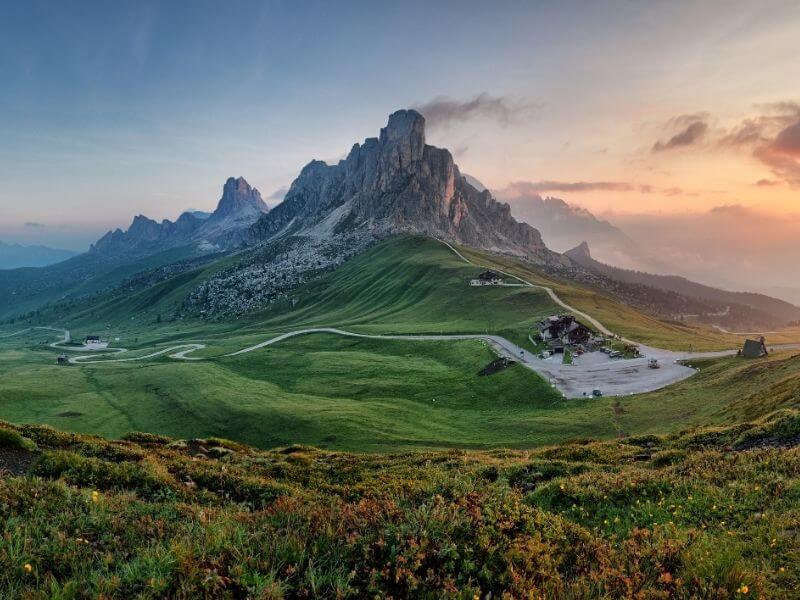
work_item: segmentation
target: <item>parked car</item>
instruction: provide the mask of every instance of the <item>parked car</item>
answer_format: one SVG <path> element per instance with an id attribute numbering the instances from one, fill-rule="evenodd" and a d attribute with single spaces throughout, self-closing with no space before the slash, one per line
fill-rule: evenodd
<path id="1" fill-rule="evenodd" d="M 600 389 L 595 389 L 592 391 L 592 395 L 595 397 L 602 397 L 603 394 L 602 393 Z"/>

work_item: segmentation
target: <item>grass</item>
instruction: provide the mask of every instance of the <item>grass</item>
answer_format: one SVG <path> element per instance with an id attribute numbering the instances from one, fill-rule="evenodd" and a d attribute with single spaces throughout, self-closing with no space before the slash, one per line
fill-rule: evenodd
<path id="1" fill-rule="evenodd" d="M 795 370 L 783 371 L 770 359 L 752 387 L 741 385 L 736 374 L 744 363 L 741 359 L 720 359 L 717 379 L 702 366 L 701 374 L 661 391 L 624 399 L 617 408 L 609 399 L 564 401 L 537 376 L 520 365 L 485 379 L 475 376 L 494 356 L 481 342 L 414 342 L 354 339 L 320 334 L 296 338 L 250 354 L 222 359 L 222 354 L 264 341 L 280 332 L 304 327 L 335 326 L 366 333 L 500 333 L 534 351 L 528 335 L 533 322 L 556 309 L 541 289 L 468 286 L 468 280 L 483 269 L 462 262 L 442 244 L 424 237 L 388 240 L 297 291 L 298 306 L 279 305 L 239 320 L 215 323 L 196 321 L 155 323 L 136 313 L 130 320 L 131 307 L 149 306 L 151 311 L 161 311 L 156 296 L 170 303 L 187 284 L 183 277 L 104 306 L 102 316 L 97 305 L 66 322 L 75 340 L 94 332 L 132 350 L 126 357 L 146 354 L 179 342 L 204 342 L 209 347 L 196 355 L 214 359 L 197 363 L 173 361 L 163 357 L 139 363 L 56 366 L 55 351 L 47 346 L 55 333 L 36 330 L 14 337 L 0 337 L 0 417 L 17 422 L 44 423 L 68 430 L 117 437 L 133 428 L 177 437 L 220 436 L 262 447 L 300 443 L 342 450 L 389 452 L 399 450 L 439 448 L 529 448 L 584 436 L 610 438 L 620 433 L 669 432 L 700 423 L 727 423 L 732 418 L 758 418 L 773 409 L 797 404 Z M 647 318 L 627 308 L 615 308 L 633 323 L 648 324 Z M 671 334 L 668 328 L 652 335 Z"/>
<path id="2" fill-rule="evenodd" d="M 622 430 L 638 434 L 662 432 L 682 427 L 706 424 L 730 424 L 757 418 L 781 408 L 800 407 L 800 353 L 796 351 L 781 351 L 762 359 L 745 359 L 738 356 L 697 361 L 691 364 L 700 371 L 688 379 L 658 391 L 620 399 L 623 411 L 619 418 Z"/>
<path id="3" fill-rule="evenodd" d="M 32 451 L 36 449 L 35 443 L 21 435 L 20 433 L 12 429 L 0 427 L 0 448 L 11 449 L 18 449 Z"/>
<path id="4" fill-rule="evenodd" d="M 163 359 L 139 363 L 58 367 L 50 351 L 3 352 L 5 364 L 14 377 L 0 379 L 0 417 L 17 422 L 43 423 L 71 430 L 114 437 L 134 429 L 181 437 L 218 435 L 263 447 L 301 443 L 351 450 L 393 451 L 399 449 L 443 447 L 481 448 L 494 447 L 528 447 L 576 436 L 614 434 L 607 405 L 564 400 L 544 381 L 520 364 L 489 377 L 478 377 L 476 373 L 495 357 L 483 341 L 417 342 L 367 340 L 329 335 L 308 335 L 248 354 L 208 362 L 179 362 Z"/>
<path id="5" fill-rule="evenodd" d="M 582 285 L 549 277 L 536 270 L 534 266 L 510 257 L 501 257 L 465 247 L 458 247 L 462 254 L 476 264 L 509 272 L 535 284 L 551 287 L 564 302 L 594 317 L 614 333 L 638 342 L 665 349 L 701 351 L 720 350 L 740 346 L 742 341 L 735 336 L 721 333 L 709 328 L 675 321 L 667 321 L 650 316 L 619 302 L 604 294 Z"/>
<path id="6" fill-rule="evenodd" d="M 455 451 L 384 455 L 338 453 L 302 446 L 262 452 L 236 443 L 224 453 L 210 451 L 223 440 L 175 440 L 137 432 L 116 443 L 39 426 L 3 426 L 35 441 L 39 448 L 29 472 L 0 478 L 0 596 L 11 598 L 142 598 L 421 597 L 454 598 L 494 597 L 605 598 L 789 598 L 799 586 L 800 452 L 796 447 L 800 414 L 788 408 L 757 422 L 607 442 L 585 440 L 528 451 Z"/>

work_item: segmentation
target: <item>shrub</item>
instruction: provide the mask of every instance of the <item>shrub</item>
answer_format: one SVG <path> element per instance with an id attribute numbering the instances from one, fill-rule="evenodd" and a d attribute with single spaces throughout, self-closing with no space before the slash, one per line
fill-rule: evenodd
<path id="1" fill-rule="evenodd" d="M 23 450 L 32 451 L 36 450 L 37 446 L 33 441 L 23 436 L 18 432 L 10 429 L 0 428 L 0 447 L 23 449 Z"/>
<path id="2" fill-rule="evenodd" d="M 174 496 L 173 481 L 167 481 L 150 469 L 146 462 L 140 463 L 125 462 L 121 463 L 113 463 L 95 458 L 81 456 L 73 452 L 61 451 L 49 451 L 44 453 L 34 468 L 34 474 L 43 477 L 62 478 L 71 484 L 107 490 L 123 490 L 136 492 L 143 497 L 151 499 L 170 497 Z"/>
<path id="3" fill-rule="evenodd" d="M 122 436 L 121 440 L 124 440 L 140 444 L 153 445 L 167 445 L 172 441 L 169 437 L 152 433 L 142 432 L 134 431 L 136 432 L 130 432 Z"/>

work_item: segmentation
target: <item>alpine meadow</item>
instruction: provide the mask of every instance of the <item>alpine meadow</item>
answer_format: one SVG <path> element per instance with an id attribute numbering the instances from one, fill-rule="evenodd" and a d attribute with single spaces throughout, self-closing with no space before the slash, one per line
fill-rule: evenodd
<path id="1" fill-rule="evenodd" d="M 800 8 L 781 2 L 495 4 L 438 2 L 377 6 L 354 2 L 117 3 L 37 1 L 5 8 L 0 30 L 0 340 L 0 597 L 12 599 L 236 598 L 673 599 L 800 598 L 800 99 L 791 85 Z"/>

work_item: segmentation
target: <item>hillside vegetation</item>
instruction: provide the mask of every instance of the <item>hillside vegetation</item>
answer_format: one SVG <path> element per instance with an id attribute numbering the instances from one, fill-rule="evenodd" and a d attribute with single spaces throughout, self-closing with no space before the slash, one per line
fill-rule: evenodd
<path id="1" fill-rule="evenodd" d="M 150 434 L 132 434 L 115 443 L 38 426 L 0 425 L 0 528 L 0 596 L 11 598 L 131 598 L 431 597 L 788 598 L 800 587 L 800 537 L 796 528 L 800 515 L 800 417 L 796 410 L 784 410 L 762 421 L 725 428 L 693 430 L 668 437 L 647 436 L 607 442 L 583 440 L 528 452 L 501 451 L 486 453 L 455 451 L 381 456 L 344 454 L 297 446 L 266 452 L 217 438 L 176 441 Z"/>
<path id="2" fill-rule="evenodd" d="M 475 264 L 503 270 L 535 284 L 551 287 L 564 302 L 595 317 L 613 332 L 638 342 L 661 348 L 680 351 L 706 351 L 727 349 L 741 345 L 741 339 L 735 336 L 718 332 L 708 328 L 681 322 L 663 320 L 646 314 L 622 303 L 605 294 L 586 286 L 550 277 L 536 270 L 532 265 L 510 257 L 502 257 L 459 246 L 460 251 Z"/>
<path id="3" fill-rule="evenodd" d="M 179 437 L 221 435 L 263 448 L 298 443 L 350 451 L 390 452 L 399 450 L 445 448 L 529 448 L 588 435 L 600 438 L 676 431 L 686 426 L 760 417 L 778 407 L 798 407 L 798 359 L 791 354 L 776 354 L 768 360 L 719 359 L 688 380 L 658 392 L 619 399 L 603 398 L 565 401 L 543 380 L 519 364 L 486 378 L 476 375 L 495 355 L 480 341 L 438 342 L 357 339 L 318 334 L 294 338 L 249 354 L 226 358 L 222 355 L 264 341 L 283 331 L 320 326 L 335 326 L 366 333 L 500 333 L 524 345 L 532 323 L 557 308 L 541 289 L 467 286 L 467 281 L 482 269 L 463 262 L 441 243 L 425 238 L 390 239 L 297 291 L 297 305 L 279 304 L 245 319 L 216 322 L 193 320 L 155 323 L 153 313 L 160 310 L 158 295 L 168 304 L 183 289 L 210 265 L 116 300 L 101 322 L 87 314 L 66 323 L 76 340 L 96 332 L 131 350 L 125 357 L 141 356 L 180 342 L 204 342 L 209 347 L 195 354 L 209 360 L 185 362 L 162 357 L 139 362 L 56 366 L 56 350 L 46 346 L 56 334 L 38 330 L 0 340 L 0 418 L 16 422 L 47 424 L 67 430 L 117 437 L 133 429 Z M 635 331 L 676 341 L 678 331 L 595 294 Z M 150 320 L 128 311 L 133 306 L 147 307 Z"/>

